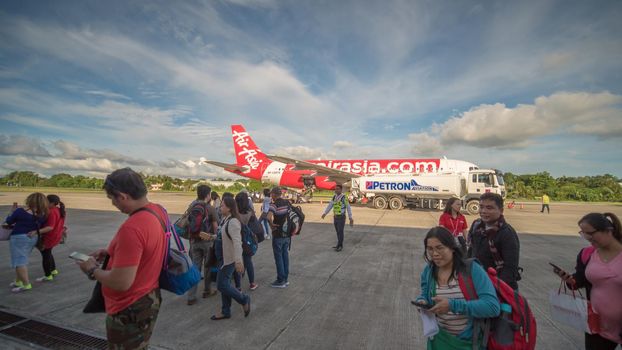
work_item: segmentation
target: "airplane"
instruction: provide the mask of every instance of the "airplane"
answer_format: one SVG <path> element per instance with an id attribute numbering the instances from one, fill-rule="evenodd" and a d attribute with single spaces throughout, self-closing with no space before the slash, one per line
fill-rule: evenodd
<path id="1" fill-rule="evenodd" d="M 282 156 L 265 154 L 257 146 L 243 125 L 231 125 L 232 135 L 236 157 L 236 164 L 231 164 L 210 160 L 201 160 L 206 163 L 217 166 L 237 175 L 284 187 L 307 190 L 334 190 L 337 183 L 347 187 L 350 180 L 362 176 L 380 174 L 396 174 L 447 173 L 466 172 L 478 168 L 475 164 L 459 160 L 453 160 L 436 158 L 416 159 L 326 160 L 299 160 Z"/>

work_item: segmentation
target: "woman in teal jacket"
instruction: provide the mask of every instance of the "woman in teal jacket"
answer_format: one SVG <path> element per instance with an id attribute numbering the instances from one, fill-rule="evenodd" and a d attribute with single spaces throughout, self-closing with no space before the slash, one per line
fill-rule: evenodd
<path id="1" fill-rule="evenodd" d="M 427 264 L 421 275 L 421 295 L 417 298 L 416 303 L 428 305 L 434 305 L 428 310 L 436 315 L 440 330 L 438 334 L 428 339 L 428 349 L 473 349 L 473 324 L 475 318 L 490 318 L 498 316 L 500 312 L 500 305 L 493 285 L 486 273 L 479 263 L 475 260 L 472 264 L 471 276 L 478 299 L 466 301 L 458 282 L 458 276 L 466 271 L 466 265 L 460 248 L 456 244 L 452 234 L 445 228 L 440 226 L 431 229 L 427 234 L 424 240 L 425 252 L 424 258 Z M 481 334 L 476 339 L 482 339 Z M 485 348 L 480 344 L 480 348 Z"/>

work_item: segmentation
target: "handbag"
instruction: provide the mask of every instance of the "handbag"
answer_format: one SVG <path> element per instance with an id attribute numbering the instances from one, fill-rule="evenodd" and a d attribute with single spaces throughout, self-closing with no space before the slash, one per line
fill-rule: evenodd
<path id="1" fill-rule="evenodd" d="M 5 223 L 0 227 L 0 241 L 5 241 L 9 240 L 11 234 L 13 229 L 11 228 L 13 227 Z"/>
<path id="2" fill-rule="evenodd" d="M 91 297 L 83 309 L 83 313 L 101 313 L 105 312 L 105 302 L 102 291 L 102 287 L 101 282 L 97 281 L 92 292 Z M 106 269 L 109 259 L 109 255 L 106 255 L 102 265 L 102 269 Z"/>
<path id="3" fill-rule="evenodd" d="M 562 279 L 562 284 L 564 284 L 564 292 L 562 292 L 562 285 L 557 291 L 553 290 L 549 291 L 549 295 L 550 311 L 552 319 L 566 325 L 589 334 L 597 334 L 600 330 L 600 322 L 599 315 L 594 312 L 591 306 L 591 302 L 587 300 L 578 291 L 578 297 L 573 290 L 571 295 L 568 293 Z"/>
<path id="4" fill-rule="evenodd" d="M 173 227 L 166 211 L 161 205 L 160 208 L 165 214 L 166 224 L 159 215 L 149 208 L 145 207 L 139 209 L 134 212 L 143 211 L 149 212 L 159 220 L 165 233 L 166 239 L 165 247 L 166 250 L 159 278 L 159 284 L 161 288 L 174 293 L 178 295 L 182 295 L 201 281 L 201 274 L 189 257 L 178 234 Z M 170 247 L 170 237 L 173 236 L 178 249 L 174 249 Z"/>

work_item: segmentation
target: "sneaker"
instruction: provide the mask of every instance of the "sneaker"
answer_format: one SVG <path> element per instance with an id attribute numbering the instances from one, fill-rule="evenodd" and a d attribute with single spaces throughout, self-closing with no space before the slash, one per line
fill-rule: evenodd
<path id="1" fill-rule="evenodd" d="M 250 290 L 256 290 L 258 288 L 258 284 L 254 283 L 251 283 L 249 287 Z"/>
<path id="2" fill-rule="evenodd" d="M 283 281 L 277 281 L 279 280 L 275 281 L 271 284 L 271 287 L 276 288 L 286 288 L 287 286 L 287 282 Z"/>
<path id="3" fill-rule="evenodd" d="M 193 305 L 197 303 L 197 299 L 189 299 L 191 300 L 187 300 L 187 305 L 189 306 Z"/>
<path id="4" fill-rule="evenodd" d="M 287 281 L 285 281 L 285 285 L 288 286 L 289 286 L 290 283 Z"/>
<path id="5" fill-rule="evenodd" d="M 53 275 L 49 275 L 51 276 L 45 276 L 37 278 L 36 279 L 37 282 L 48 282 L 53 281 Z"/>
<path id="6" fill-rule="evenodd" d="M 59 271 L 55 269 L 51 272 L 52 277 L 53 276 L 55 276 L 59 274 Z"/>
<path id="7" fill-rule="evenodd" d="M 19 287 L 16 287 L 11 290 L 11 292 L 16 293 L 18 293 L 31 290 L 32 289 L 32 285 L 30 284 L 26 285 L 23 285 Z"/>
<path id="8" fill-rule="evenodd" d="M 9 286 L 12 288 L 21 287 L 23 286 L 23 282 L 21 281 L 13 281 L 15 282 L 11 282 Z"/>

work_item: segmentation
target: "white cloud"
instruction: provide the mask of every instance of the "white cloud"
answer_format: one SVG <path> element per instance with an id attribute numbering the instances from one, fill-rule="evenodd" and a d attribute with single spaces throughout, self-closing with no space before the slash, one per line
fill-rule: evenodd
<path id="1" fill-rule="evenodd" d="M 425 147 L 425 143 L 433 144 L 432 139 L 441 141 L 431 149 L 441 145 L 466 145 L 483 148 L 524 148 L 539 137 L 557 134 L 580 134 L 603 138 L 615 138 L 622 137 L 622 107 L 622 96 L 604 92 L 598 93 L 576 92 L 559 92 L 549 96 L 538 97 L 532 105 L 519 105 L 511 109 L 500 103 L 474 107 L 458 116 L 452 118 L 441 124 L 434 125 L 429 131 L 415 135 L 425 141 L 416 143 L 418 147 Z"/>
<path id="2" fill-rule="evenodd" d="M 415 156 L 420 158 L 425 157 L 437 157 L 442 152 L 443 148 L 438 138 L 430 135 L 424 132 L 425 133 L 417 133 L 409 135 L 409 140 L 411 140 L 414 145 L 412 148 L 412 152 Z"/>
<path id="3" fill-rule="evenodd" d="M 0 134 L 0 155 L 17 155 L 40 156 L 47 157 L 45 156 L 50 156 L 49 152 L 43 147 L 39 139 L 21 135 L 6 135 Z"/>
<path id="4" fill-rule="evenodd" d="M 342 141 L 335 141 L 333 144 L 333 148 L 340 149 L 340 150 L 343 149 L 354 147 L 353 146 L 352 142 L 340 140 Z"/>
<path id="5" fill-rule="evenodd" d="M 303 160 L 309 160 L 322 158 L 326 158 L 325 153 L 319 148 L 313 148 L 305 146 L 291 146 L 287 147 L 282 147 L 274 149 L 272 153 L 279 155 L 293 158 Z"/>
<path id="6" fill-rule="evenodd" d="M 122 94 L 112 92 L 103 90 L 89 90 L 84 92 L 87 93 L 85 94 L 100 96 L 111 99 L 119 99 L 130 100 L 132 99 Z"/>

